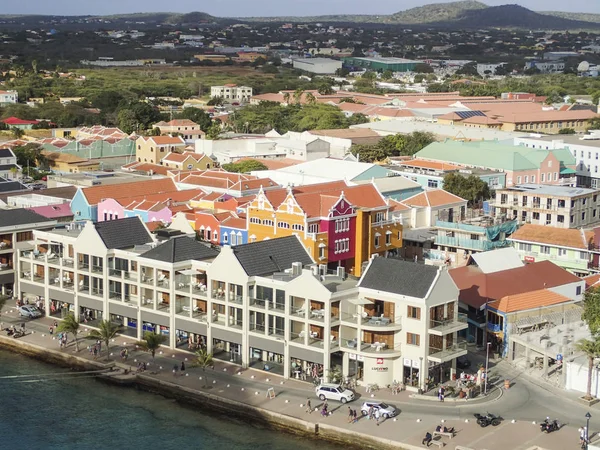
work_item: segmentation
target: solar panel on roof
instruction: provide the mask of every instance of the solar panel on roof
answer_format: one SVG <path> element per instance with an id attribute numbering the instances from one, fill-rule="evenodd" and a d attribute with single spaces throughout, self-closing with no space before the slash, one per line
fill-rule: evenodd
<path id="1" fill-rule="evenodd" d="M 476 116 L 485 116 L 485 114 L 481 111 L 457 111 L 456 113 L 461 119 L 465 119 Z"/>

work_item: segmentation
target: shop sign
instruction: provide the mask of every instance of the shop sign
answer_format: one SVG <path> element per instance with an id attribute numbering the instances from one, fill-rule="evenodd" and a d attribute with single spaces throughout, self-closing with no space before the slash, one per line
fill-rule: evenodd
<path id="1" fill-rule="evenodd" d="M 528 263 L 532 263 L 535 262 L 535 257 L 531 256 L 524 256 L 524 261 Z"/>
<path id="2" fill-rule="evenodd" d="M 372 367 L 372 371 L 379 372 L 386 372 L 390 369 L 387 367 Z"/>
<path id="3" fill-rule="evenodd" d="M 382 358 L 377 358 L 376 363 L 376 364 L 381 365 L 379 364 L 384 364 L 384 359 Z"/>

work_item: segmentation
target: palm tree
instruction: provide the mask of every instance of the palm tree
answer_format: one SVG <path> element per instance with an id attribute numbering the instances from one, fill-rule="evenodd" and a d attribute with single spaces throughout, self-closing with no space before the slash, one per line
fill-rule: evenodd
<path id="1" fill-rule="evenodd" d="M 167 339 L 166 335 L 150 332 L 146 332 L 143 337 L 143 340 L 135 343 L 145 351 L 149 351 L 154 361 L 156 351 Z"/>
<path id="2" fill-rule="evenodd" d="M 76 351 L 79 352 L 79 344 L 77 339 L 77 335 L 79 332 L 80 324 L 75 318 L 74 314 L 70 313 L 62 321 L 57 328 L 58 332 L 72 333 L 75 339 Z"/>
<path id="3" fill-rule="evenodd" d="M 290 104 L 291 96 L 289 92 L 286 92 L 283 96 L 284 103 L 288 104 L 288 105 Z"/>
<path id="4" fill-rule="evenodd" d="M 306 102 L 311 105 L 316 103 L 316 98 L 314 94 L 310 92 L 307 92 L 305 96 Z"/>
<path id="5" fill-rule="evenodd" d="M 297 104 L 300 104 L 302 99 L 302 96 L 304 92 L 301 88 L 297 88 L 299 89 L 296 89 L 293 95 L 294 102 Z"/>
<path id="6" fill-rule="evenodd" d="M 196 360 L 193 364 L 194 367 L 200 367 L 203 371 L 204 374 L 207 367 L 214 367 L 213 359 L 213 355 L 206 350 L 201 348 L 195 352 Z M 206 376 L 203 377 L 204 383 L 204 387 L 206 387 Z"/>
<path id="7" fill-rule="evenodd" d="M 584 398 L 587 400 L 591 400 L 594 398 L 591 394 L 592 382 L 592 378 L 594 366 L 594 359 L 600 355 L 600 338 L 596 336 L 591 339 L 583 339 L 577 342 L 576 345 L 577 350 L 583 352 L 588 358 L 588 372 L 587 389 L 586 394 Z"/>
<path id="8" fill-rule="evenodd" d="M 0 296 L 0 316 L 1 318 L 1 314 L 2 310 L 6 304 L 9 298 L 8 296 Z"/>
<path id="9" fill-rule="evenodd" d="M 93 330 L 88 334 L 87 338 L 90 339 L 99 340 L 105 344 L 107 353 L 107 361 L 109 358 L 110 353 L 109 350 L 109 346 L 111 341 L 117 334 L 120 330 L 121 327 L 117 325 L 112 323 L 108 320 L 104 320 L 99 323 L 99 330 Z"/>

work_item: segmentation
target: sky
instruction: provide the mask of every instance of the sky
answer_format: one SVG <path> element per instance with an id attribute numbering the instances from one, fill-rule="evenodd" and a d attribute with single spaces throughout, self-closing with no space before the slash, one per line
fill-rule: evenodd
<path id="1" fill-rule="evenodd" d="M 56 0 L 49 1 L 39 0 L 21 0 L 16 2 L 2 1 L 1 14 L 43 14 L 66 15 L 101 15 L 143 12 L 182 12 L 201 11 L 215 16 L 226 17 L 261 16 L 297 16 L 339 14 L 389 14 L 430 3 L 443 2 L 451 0 L 434 0 L 430 1 L 420 0 L 378 0 L 367 2 L 360 0 L 218 0 L 207 1 L 191 0 L 174 0 L 170 2 L 159 0 Z M 600 0 L 526 0 L 486 0 L 485 3 L 491 6 L 516 3 L 536 11 L 562 11 L 600 13 Z"/>

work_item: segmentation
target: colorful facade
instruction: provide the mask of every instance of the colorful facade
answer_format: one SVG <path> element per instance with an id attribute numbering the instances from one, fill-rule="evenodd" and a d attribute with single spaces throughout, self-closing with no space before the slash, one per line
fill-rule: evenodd
<path id="1" fill-rule="evenodd" d="M 252 242 L 292 235 L 298 235 L 308 252 L 318 264 L 328 265 L 331 270 L 342 265 L 351 274 L 359 276 L 361 272 L 361 266 L 374 254 L 386 255 L 395 253 L 402 245 L 402 226 L 399 217 L 394 217 L 387 202 L 374 185 L 347 186 L 343 181 L 269 191 L 260 191 L 254 200 L 247 206 L 248 240 Z"/>

